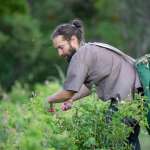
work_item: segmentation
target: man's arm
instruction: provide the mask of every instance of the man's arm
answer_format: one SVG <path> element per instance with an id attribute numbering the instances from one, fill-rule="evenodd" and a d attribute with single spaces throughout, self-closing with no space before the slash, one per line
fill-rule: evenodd
<path id="1" fill-rule="evenodd" d="M 49 103 L 58 103 L 63 102 L 69 99 L 71 99 L 76 92 L 74 91 L 64 90 L 60 90 L 62 91 L 59 91 L 51 96 L 50 96 L 47 98 Z"/>
<path id="2" fill-rule="evenodd" d="M 81 88 L 80 87 L 80 91 L 76 93 L 75 91 L 63 90 L 59 91 L 53 95 L 48 97 L 48 102 L 51 103 L 58 103 L 63 102 L 69 100 L 75 101 L 91 94 L 91 91 L 83 84 Z"/>
<path id="3" fill-rule="evenodd" d="M 89 88 L 88 89 L 84 83 L 80 89 L 80 91 L 76 93 L 72 96 L 70 100 L 73 101 L 75 101 L 87 96 L 91 94 L 91 92 Z"/>
<path id="4" fill-rule="evenodd" d="M 79 92 L 74 94 L 69 100 L 68 99 L 66 104 L 65 102 L 62 106 L 62 110 L 65 111 L 71 109 L 74 101 L 78 100 L 82 98 L 91 94 L 91 92 L 83 83 L 82 87 L 81 87 Z"/>

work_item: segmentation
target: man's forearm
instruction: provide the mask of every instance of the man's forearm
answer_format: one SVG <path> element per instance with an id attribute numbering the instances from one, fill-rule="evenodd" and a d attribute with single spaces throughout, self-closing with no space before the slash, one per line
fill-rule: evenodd
<path id="1" fill-rule="evenodd" d="M 80 91 L 74 94 L 71 99 L 73 101 L 75 101 L 82 98 L 87 96 L 91 94 L 91 91 L 83 84 L 81 88 L 80 87 Z"/>
<path id="2" fill-rule="evenodd" d="M 56 103 L 63 102 L 67 100 L 72 98 L 75 93 L 74 91 L 70 91 L 62 90 L 60 91 L 59 91 L 53 95 L 48 97 L 48 102 L 51 103 Z"/>

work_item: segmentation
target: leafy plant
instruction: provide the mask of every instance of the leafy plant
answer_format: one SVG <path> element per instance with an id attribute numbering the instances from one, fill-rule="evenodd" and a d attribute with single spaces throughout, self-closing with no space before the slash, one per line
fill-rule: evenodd
<path id="1" fill-rule="evenodd" d="M 22 93 L 22 89 L 19 84 L 14 87 L 13 93 L 18 93 L 11 95 L 13 99 L 16 97 L 16 103 L 15 100 L 11 101 L 11 96 L 9 101 L 1 101 L 0 104 L 0 136 L 0 150 L 15 150 L 19 149 L 24 150 L 30 150 L 34 149 L 39 150 L 43 149 L 44 150 L 74 150 L 83 149 L 88 150 L 92 149 L 99 150 L 117 150 L 115 149 L 124 150 L 130 150 L 131 146 L 127 143 L 126 139 L 132 131 L 132 129 L 122 122 L 123 117 L 130 117 L 134 118 L 139 122 L 141 126 L 145 126 L 145 112 L 143 105 L 144 100 L 137 96 L 135 100 L 130 102 L 122 103 L 118 104 L 118 110 L 111 117 L 111 121 L 106 121 L 106 116 L 110 102 L 103 102 L 98 99 L 93 95 L 79 101 L 75 103 L 73 108 L 65 112 L 61 111 L 60 104 L 55 104 L 56 113 L 48 113 L 49 105 L 46 99 L 47 96 L 55 92 L 59 87 L 59 83 L 49 82 L 47 81 L 44 85 L 38 84 L 35 86 L 35 90 L 33 96 L 24 101 L 24 103 L 17 103 L 18 98 L 16 96 L 21 97 Z"/>

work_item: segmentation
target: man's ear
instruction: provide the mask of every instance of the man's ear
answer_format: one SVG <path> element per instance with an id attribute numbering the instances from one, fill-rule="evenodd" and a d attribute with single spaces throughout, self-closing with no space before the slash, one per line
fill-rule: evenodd
<path id="1" fill-rule="evenodd" d="M 73 48 L 77 48 L 79 44 L 78 45 L 78 40 L 76 36 L 74 35 L 72 36 L 70 41 Z"/>

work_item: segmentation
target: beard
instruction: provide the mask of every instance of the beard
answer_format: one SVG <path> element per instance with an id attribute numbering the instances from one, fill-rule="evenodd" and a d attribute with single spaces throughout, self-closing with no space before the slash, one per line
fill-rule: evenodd
<path id="1" fill-rule="evenodd" d="M 76 49 L 73 48 L 69 42 L 70 50 L 70 54 L 67 56 L 66 57 L 67 62 L 69 63 L 71 60 L 72 56 L 76 53 Z"/>
<path id="2" fill-rule="evenodd" d="M 76 52 L 76 50 L 74 48 L 68 56 L 66 56 L 67 63 L 68 62 L 69 63 L 71 61 L 72 57 Z"/>

